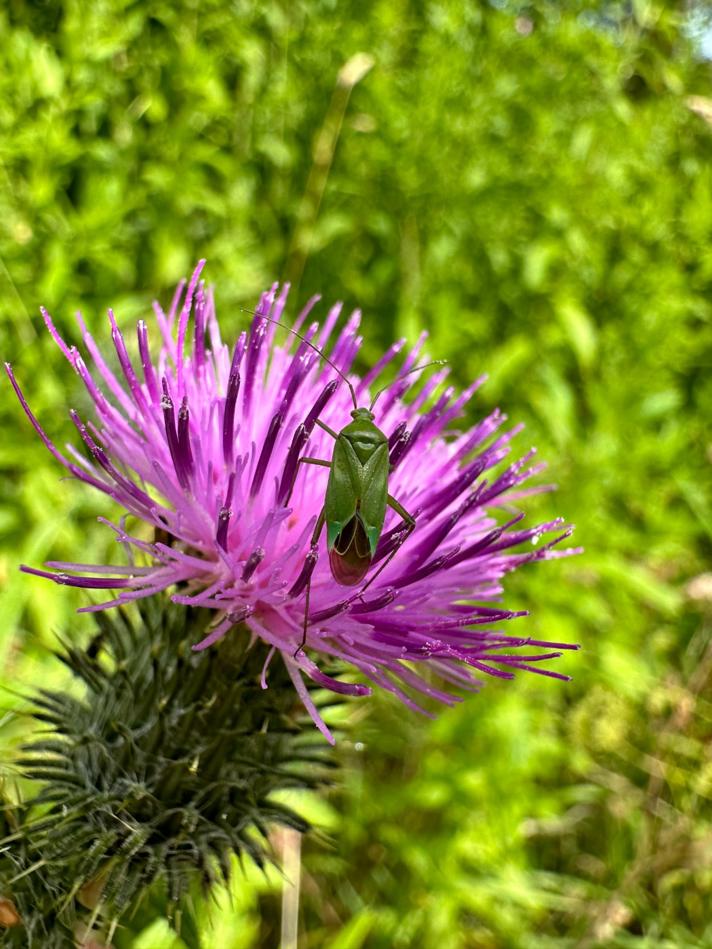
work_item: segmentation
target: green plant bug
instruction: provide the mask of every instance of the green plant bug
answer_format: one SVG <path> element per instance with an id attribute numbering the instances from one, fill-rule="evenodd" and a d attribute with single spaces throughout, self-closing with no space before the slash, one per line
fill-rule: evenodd
<path id="1" fill-rule="evenodd" d="M 388 490 L 390 470 L 388 438 L 375 424 L 373 410 L 380 395 L 391 386 L 409 375 L 434 365 L 442 365 L 444 360 L 431 361 L 411 369 L 377 391 L 368 407 L 359 407 L 353 385 L 346 376 L 316 345 L 296 331 L 264 315 L 266 321 L 281 326 L 310 346 L 340 377 L 347 385 L 353 402 L 352 421 L 337 433 L 318 418 L 315 423 L 335 441 L 331 460 L 301 456 L 300 463 L 329 468 L 329 472 L 324 505 L 318 518 L 311 539 L 311 549 L 316 559 L 321 533 L 326 525 L 329 563 L 333 579 L 342 586 L 358 586 L 365 577 L 374 559 L 383 528 L 387 508 L 394 510 L 402 519 L 404 528 L 396 544 L 353 599 L 359 598 L 387 566 L 416 527 L 416 520 Z M 294 654 L 295 659 L 307 641 L 311 579 L 311 573 L 306 585 L 303 637 Z"/>

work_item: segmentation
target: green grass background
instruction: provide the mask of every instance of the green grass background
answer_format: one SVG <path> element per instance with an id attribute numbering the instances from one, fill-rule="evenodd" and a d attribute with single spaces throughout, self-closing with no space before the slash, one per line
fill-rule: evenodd
<path id="1" fill-rule="evenodd" d="M 576 524 L 584 557 L 526 568 L 508 582 L 509 606 L 533 610 L 520 626 L 540 638 L 576 641 L 584 648 L 559 664 L 576 678 L 569 685 L 532 678 L 496 684 L 429 724 L 385 698 L 354 703 L 353 732 L 338 750 L 345 764 L 343 786 L 309 806 L 328 834 L 305 843 L 302 911 L 303 947 L 462 949 L 466 947 L 712 947 L 712 657 L 711 498 L 712 126 L 712 71 L 693 40 L 689 4 L 401 0 L 38 2 L 9 0 L 0 10 L 0 352 L 11 361 L 45 426 L 60 442 L 71 435 L 66 408 L 85 406 L 78 382 L 43 329 L 37 308 L 44 303 L 72 339 L 75 308 L 105 340 L 107 305 L 128 326 L 206 255 L 225 335 L 239 331 L 261 288 L 287 276 L 300 302 L 316 291 L 364 309 L 364 369 L 396 335 L 429 329 L 431 355 L 448 359 L 460 386 L 485 370 L 491 376 L 471 412 L 471 420 L 497 406 L 528 426 L 518 449 L 537 444 L 560 490 L 527 503 L 531 519 L 563 514 Z M 30 429 L 6 382 L 0 383 L 0 683 L 13 689 L 59 673 L 49 651 L 57 633 L 82 636 L 89 622 L 74 614 L 82 595 L 17 573 L 18 562 L 113 557 L 110 539 L 94 518 L 110 509 L 93 493 L 67 481 Z M 250 872 L 205 917 L 205 946 L 266 947 L 278 945 L 280 879 Z M 6 692 L 1 743 L 6 752 L 28 726 L 12 713 L 21 701 Z M 135 949 L 181 946 L 160 924 L 135 938 Z"/>

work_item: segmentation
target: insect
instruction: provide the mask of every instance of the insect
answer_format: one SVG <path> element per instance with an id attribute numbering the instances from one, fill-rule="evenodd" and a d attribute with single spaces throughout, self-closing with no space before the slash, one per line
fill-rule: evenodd
<path id="1" fill-rule="evenodd" d="M 347 385 L 353 402 L 352 421 L 337 433 L 318 418 L 315 423 L 335 441 L 331 461 L 310 457 L 300 457 L 299 463 L 329 468 L 329 474 L 324 505 L 318 517 L 311 540 L 311 549 L 315 554 L 324 525 L 327 532 L 327 548 L 331 573 L 338 584 L 345 586 L 358 586 L 365 577 L 374 559 L 383 528 L 387 508 L 394 510 L 402 520 L 404 528 L 396 544 L 358 593 L 358 598 L 375 581 L 416 527 L 416 520 L 388 490 L 390 468 L 388 439 L 375 423 L 374 408 L 377 400 L 384 391 L 407 376 L 434 365 L 443 365 L 443 360 L 433 361 L 414 367 L 377 391 L 368 407 L 359 407 L 353 386 L 344 373 L 315 345 L 290 327 L 284 327 L 316 351 Z M 303 637 L 294 654 L 295 659 L 306 644 L 307 637 L 311 583 L 311 573 L 306 585 Z M 269 322 L 282 326 L 278 321 L 262 317 Z"/>

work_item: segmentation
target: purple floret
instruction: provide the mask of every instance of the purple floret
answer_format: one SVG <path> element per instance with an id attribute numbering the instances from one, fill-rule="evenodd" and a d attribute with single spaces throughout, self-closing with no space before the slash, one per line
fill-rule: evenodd
<path id="1" fill-rule="evenodd" d="M 349 423 L 352 405 L 347 387 L 309 345 L 264 319 L 281 320 L 289 286 L 263 294 L 248 333 L 242 333 L 232 348 L 222 342 L 212 294 L 201 281 L 202 260 L 189 281 L 180 283 L 167 314 L 154 305 L 161 344 L 152 356 L 147 323 L 139 320 L 134 360 L 111 311 L 108 319 L 121 373 L 114 374 L 79 317 L 82 339 L 93 364 L 91 373 L 77 348 L 66 344 L 43 309 L 47 328 L 84 383 L 96 409 L 94 422 L 70 413 L 86 451 L 68 445 L 66 456 L 53 444 L 30 409 L 8 364 L 6 370 L 25 412 L 50 452 L 71 474 L 113 498 L 125 513 L 117 524 L 106 521 L 136 560 L 127 566 L 50 562 L 46 571 L 23 566 L 22 570 L 72 586 L 117 591 L 111 599 L 82 608 L 98 611 L 172 588 L 175 602 L 215 610 L 216 621 L 195 649 L 206 649 L 242 623 L 269 646 L 262 683 L 273 655 L 279 652 L 308 711 L 327 738 L 333 740 L 309 696 L 301 675 L 332 691 L 363 696 L 370 688 L 325 676 L 315 662 L 343 661 L 417 710 L 412 694 L 419 692 L 451 705 L 458 697 L 434 687 L 418 672 L 424 663 L 448 684 L 476 690 L 481 684 L 471 671 L 506 678 L 523 669 L 561 679 L 569 677 L 540 666 L 574 646 L 505 635 L 492 626 L 525 614 L 501 607 L 503 576 L 523 563 L 568 555 L 575 550 L 553 550 L 573 530 L 558 519 L 526 530 L 518 527 L 522 514 L 513 515 L 511 502 L 549 487 L 521 488 L 545 466 L 529 463 L 534 451 L 501 469 L 519 426 L 497 435 L 507 417 L 496 410 L 469 430 L 450 430 L 483 380 L 479 379 L 460 395 L 444 384 L 448 369 L 440 369 L 422 382 L 417 374 L 399 380 L 385 392 L 376 409 L 376 423 L 388 438 L 392 470 L 388 490 L 417 519 L 416 529 L 401 547 L 404 524 L 389 508 L 371 572 L 397 547 L 395 556 L 363 595 L 338 585 L 330 572 L 323 534 L 316 550 L 309 543 L 324 500 L 328 470 L 299 464 L 300 456 L 330 459 L 334 442 L 316 423 L 318 419 L 337 431 Z M 331 308 L 322 327 L 305 324 L 318 298 L 312 299 L 293 325 L 351 379 L 360 404 L 367 404 L 385 369 L 396 360 L 404 342 L 395 343 L 362 380 L 350 371 L 360 346 L 358 311 L 351 315 L 333 343 L 341 305 Z M 158 541 L 150 543 L 129 533 L 126 514 L 155 527 Z M 297 651 L 302 635 L 306 587 L 312 582 L 306 651 Z M 416 365 L 424 340 L 423 336 L 398 367 L 397 376 Z"/>

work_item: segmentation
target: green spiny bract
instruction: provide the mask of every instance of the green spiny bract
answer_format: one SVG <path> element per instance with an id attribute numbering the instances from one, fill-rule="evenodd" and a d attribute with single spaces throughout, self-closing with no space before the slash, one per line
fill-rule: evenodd
<path id="1" fill-rule="evenodd" d="M 130 914 L 150 890 L 161 893 L 169 916 L 199 883 L 205 888 L 229 878 L 233 855 L 248 856 L 261 867 L 270 857 L 267 828 L 277 823 L 304 833 L 309 826 L 297 813 L 274 799 L 274 791 L 311 788 L 324 781 L 330 762 L 311 730 L 298 727 L 303 711 L 282 663 L 273 664 L 268 690 L 259 684 L 266 653 L 262 646 L 250 647 L 248 631 L 237 629 L 214 649 L 196 654 L 190 647 L 204 632 L 209 614 L 178 608 L 161 598 L 144 602 L 136 613 L 121 610 L 95 616 L 99 630 L 86 649 L 66 644 L 58 655 L 84 687 L 74 692 L 37 690 L 32 716 L 47 727 L 23 747 L 19 765 L 30 780 L 43 783 L 35 797 L 24 805 L 18 833 L 0 856 L 0 896 L 13 901 L 24 924 L 0 931 L 24 945 L 48 947 L 50 938 L 66 939 L 72 928 L 95 917 L 111 924 Z M 42 865 L 13 883 L 12 879 L 35 862 Z M 6 831 L 16 832 L 6 818 Z"/>
<path id="2" fill-rule="evenodd" d="M 60 910 L 65 894 L 52 882 L 42 861 L 42 856 L 34 847 L 29 833 L 23 828 L 27 815 L 24 807 L 12 803 L 3 796 L 0 800 L 0 930 L 0 944 L 11 949 L 22 949 L 40 947 L 44 949 L 66 949 L 74 944 L 71 920 L 62 917 Z"/>

